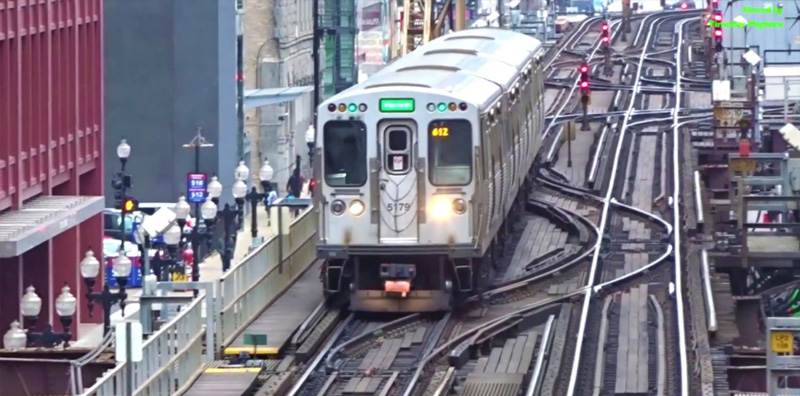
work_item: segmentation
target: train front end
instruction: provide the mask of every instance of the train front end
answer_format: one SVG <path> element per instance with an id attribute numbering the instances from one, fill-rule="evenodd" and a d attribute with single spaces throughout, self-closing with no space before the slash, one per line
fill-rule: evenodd
<path id="1" fill-rule="evenodd" d="M 474 204 L 475 184 L 480 133 L 478 110 L 474 105 L 449 97 L 411 88 L 407 90 L 374 89 L 346 91 L 320 105 L 318 112 L 315 172 L 320 187 L 315 197 L 319 218 L 317 257 L 326 260 L 322 276 L 324 291 L 348 299 L 353 311 L 416 312 L 449 310 L 455 297 L 472 291 L 471 259 L 479 255 L 476 236 L 481 216 Z"/>

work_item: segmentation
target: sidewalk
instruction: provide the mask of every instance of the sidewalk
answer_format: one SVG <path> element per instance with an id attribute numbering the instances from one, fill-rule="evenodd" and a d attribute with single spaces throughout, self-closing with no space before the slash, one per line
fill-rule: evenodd
<path id="1" fill-rule="evenodd" d="M 254 241 L 251 234 L 251 213 L 244 213 L 244 225 L 237 235 L 235 249 L 231 263 L 232 268 L 248 254 Z M 125 308 L 125 317 L 123 317 L 117 304 L 112 308 L 111 325 L 129 320 L 139 320 L 139 297 L 142 293 L 142 288 L 128 290 L 127 304 Z M 93 348 L 101 343 L 103 337 L 102 324 L 91 324 L 80 324 L 78 330 L 78 340 L 72 343 L 72 348 Z M 219 280 L 223 276 L 221 256 L 216 251 L 199 264 L 200 272 L 200 282 Z M 263 204 L 258 204 L 256 217 L 259 241 L 264 242 L 268 241 L 274 234 L 268 224 L 266 211 Z M 96 305 L 94 311 L 96 317 L 102 317 L 102 308 Z M 309 197 L 307 189 L 309 183 L 305 183 L 302 197 Z M 192 292 L 170 292 L 169 295 L 188 295 Z"/>

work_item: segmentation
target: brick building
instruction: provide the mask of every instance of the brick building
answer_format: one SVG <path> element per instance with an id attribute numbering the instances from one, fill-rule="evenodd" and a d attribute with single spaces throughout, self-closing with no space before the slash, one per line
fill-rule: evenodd
<path id="1" fill-rule="evenodd" d="M 90 321 L 86 307 L 85 288 L 80 275 L 79 264 L 85 252 L 91 247 L 99 257 L 102 253 L 103 168 L 103 0 L 0 0 L 0 308 L 0 333 L 5 333 L 13 320 L 20 319 L 19 302 L 26 286 L 33 285 L 43 304 L 36 329 L 41 331 L 46 323 L 53 323 L 55 331 L 61 331 L 54 302 L 66 282 L 80 303 L 72 327 L 73 340 L 81 334 L 81 323 L 98 322 L 103 315 L 97 314 Z"/>

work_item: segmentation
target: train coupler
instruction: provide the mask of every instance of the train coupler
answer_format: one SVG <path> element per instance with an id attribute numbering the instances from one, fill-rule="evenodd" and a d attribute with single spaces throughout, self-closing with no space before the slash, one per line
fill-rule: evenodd
<path id="1" fill-rule="evenodd" d="M 384 263 L 380 265 L 380 276 L 384 281 L 384 291 L 390 295 L 398 295 L 404 298 L 409 294 L 411 287 L 411 281 L 416 277 L 416 266 L 413 264 L 406 264 Z"/>

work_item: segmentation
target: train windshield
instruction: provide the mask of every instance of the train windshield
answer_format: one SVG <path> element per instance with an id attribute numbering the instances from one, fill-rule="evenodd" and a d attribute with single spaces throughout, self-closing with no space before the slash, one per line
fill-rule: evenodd
<path id="1" fill-rule="evenodd" d="M 472 130 L 471 123 L 466 120 L 437 120 L 430 123 L 428 134 L 428 154 L 430 178 L 431 184 L 438 186 L 462 186 L 470 183 L 472 175 Z"/>
<path id="2" fill-rule="evenodd" d="M 363 122 L 357 121 L 330 121 L 324 125 L 324 174 L 326 184 L 333 187 L 352 187 L 361 186 L 366 183 L 367 175 L 366 128 Z"/>

